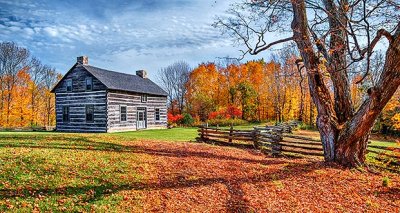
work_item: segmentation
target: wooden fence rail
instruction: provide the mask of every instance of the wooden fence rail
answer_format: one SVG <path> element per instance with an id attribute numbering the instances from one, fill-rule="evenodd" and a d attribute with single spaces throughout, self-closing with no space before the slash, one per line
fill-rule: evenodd
<path id="1" fill-rule="evenodd" d="M 233 129 L 232 125 L 230 129 L 226 129 L 207 127 L 200 127 L 198 131 L 200 136 L 198 140 L 207 142 L 222 142 L 230 144 L 239 143 L 247 145 L 259 149 L 263 152 L 275 156 L 283 154 L 298 154 L 312 156 L 323 156 L 323 148 L 320 140 L 313 138 L 295 135 L 291 134 L 292 129 L 298 124 L 295 123 L 288 123 L 277 126 L 272 126 L 256 127 L 252 130 L 241 130 Z M 395 159 L 395 164 L 400 165 L 399 160 L 400 162 L 400 148 L 388 147 L 373 145 L 369 145 L 367 151 L 378 155 L 377 159 L 382 159 L 382 157 L 389 157 Z"/>

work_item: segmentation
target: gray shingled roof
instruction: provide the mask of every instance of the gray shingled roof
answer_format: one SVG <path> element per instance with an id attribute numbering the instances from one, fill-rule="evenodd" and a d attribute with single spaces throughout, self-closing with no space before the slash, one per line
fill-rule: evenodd
<path id="1" fill-rule="evenodd" d="M 140 76 L 123 73 L 112 71 L 107 70 L 95 67 L 88 65 L 82 65 L 84 68 L 101 82 L 109 89 L 126 91 L 133 92 L 150 94 L 163 96 L 167 96 L 166 92 L 156 84 L 149 79 L 140 77 Z"/>

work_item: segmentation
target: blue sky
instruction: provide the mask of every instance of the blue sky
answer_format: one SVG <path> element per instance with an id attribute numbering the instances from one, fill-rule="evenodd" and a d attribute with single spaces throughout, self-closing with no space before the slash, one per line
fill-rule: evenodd
<path id="1" fill-rule="evenodd" d="M 44 63 L 55 67 L 59 72 L 64 73 L 75 63 L 77 56 L 84 55 L 89 56 L 89 64 L 100 67 L 133 74 L 138 69 L 148 70 L 151 78 L 155 78 L 159 69 L 179 60 L 187 61 L 192 67 L 204 61 L 214 61 L 218 57 L 240 57 L 239 47 L 233 45 L 230 39 L 221 35 L 220 31 L 212 27 L 215 16 L 222 15 L 232 2 L 227 0 L 195 0 L 191 1 L 179 0 L 141 0 L 133 1 L 111 0 L 95 0 L 34 1 L 26 0 L 22 1 L 14 0 L 8 1 L 0 0 L 0 41 L 12 41 L 27 48 Z"/>

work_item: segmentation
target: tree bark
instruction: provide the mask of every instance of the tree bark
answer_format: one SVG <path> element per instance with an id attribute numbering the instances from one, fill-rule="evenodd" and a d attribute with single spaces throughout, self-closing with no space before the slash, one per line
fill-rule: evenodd
<path id="1" fill-rule="evenodd" d="M 369 98 L 362 105 L 355 115 L 353 112 L 347 79 L 345 72 L 334 72 L 343 66 L 343 59 L 341 53 L 333 53 L 333 58 L 331 62 L 333 69 L 332 82 L 336 82 L 335 91 L 335 104 L 333 104 L 329 91 L 324 82 L 322 76 L 317 55 L 313 48 L 309 31 L 304 0 L 294 0 L 292 3 L 294 14 L 294 18 L 292 22 L 293 36 L 303 59 L 304 64 L 307 70 L 310 92 L 318 111 L 317 124 L 323 145 L 325 161 L 336 162 L 342 165 L 352 167 L 364 165 L 369 135 L 375 121 L 384 107 L 396 91 L 400 84 L 400 22 L 394 35 L 388 38 L 389 42 L 389 47 L 386 53 L 386 58 L 384 67 L 379 80 L 375 87 L 368 89 Z M 335 40 L 340 43 L 340 34 Z"/>
<path id="2" fill-rule="evenodd" d="M 331 33 L 330 42 L 329 47 L 330 45 L 331 54 L 325 54 L 330 56 L 328 58 L 328 64 L 327 69 L 330 74 L 333 85 L 334 95 L 334 107 L 336 114 L 338 124 L 343 124 L 352 116 L 354 112 L 353 105 L 351 100 L 350 87 L 347 73 L 346 44 L 346 30 L 343 26 L 347 26 L 347 20 L 344 12 L 342 12 L 346 10 L 340 7 L 344 7 L 346 0 L 342 1 L 342 5 L 338 6 L 331 0 L 324 0 L 325 7 L 330 14 L 328 17 L 329 24 L 329 28 L 332 29 Z"/>
<path id="3" fill-rule="evenodd" d="M 376 86 L 368 90 L 369 97 L 364 102 L 357 113 L 345 125 L 338 138 L 336 150 L 337 162 L 343 165 L 354 166 L 365 163 L 365 156 L 367 145 L 368 137 L 375 121 L 383 109 L 400 85 L 400 22 L 395 33 L 389 40 L 389 46 L 386 54 L 386 58 L 383 70 Z"/>
<path id="4" fill-rule="evenodd" d="M 324 157 L 326 161 L 335 161 L 335 144 L 338 135 L 337 126 L 337 119 L 330 95 L 329 91 L 324 82 L 323 77 L 319 68 L 319 59 L 313 49 L 313 45 L 310 39 L 311 37 L 309 30 L 306 12 L 306 6 L 304 0 L 293 0 L 292 4 L 294 15 L 292 23 L 293 37 L 299 49 L 305 66 L 307 71 L 310 93 L 318 111 L 317 123 L 324 149 Z"/>

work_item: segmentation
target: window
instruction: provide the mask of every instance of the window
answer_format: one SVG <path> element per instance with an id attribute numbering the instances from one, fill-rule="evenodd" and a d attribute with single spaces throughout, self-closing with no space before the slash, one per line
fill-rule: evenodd
<path id="1" fill-rule="evenodd" d="M 155 109 L 155 120 L 158 121 L 160 120 L 160 109 Z"/>
<path id="2" fill-rule="evenodd" d="M 70 118 L 69 117 L 69 106 L 63 106 L 62 109 L 62 118 L 63 122 L 69 122 Z"/>
<path id="3" fill-rule="evenodd" d="M 127 107 L 125 106 L 121 106 L 120 109 L 120 121 L 127 121 Z"/>
<path id="4" fill-rule="evenodd" d="M 86 105 L 86 122 L 94 122 L 94 105 Z"/>
<path id="5" fill-rule="evenodd" d="M 72 79 L 68 79 L 67 81 L 66 79 L 66 91 L 68 92 L 72 91 Z"/>
<path id="6" fill-rule="evenodd" d="M 91 91 L 93 87 L 92 77 L 91 79 L 91 77 L 87 77 L 85 81 L 86 83 L 86 89 L 87 91 Z"/>
<path id="7" fill-rule="evenodd" d="M 141 102 L 147 102 L 147 95 L 146 94 L 142 94 L 141 97 Z"/>

